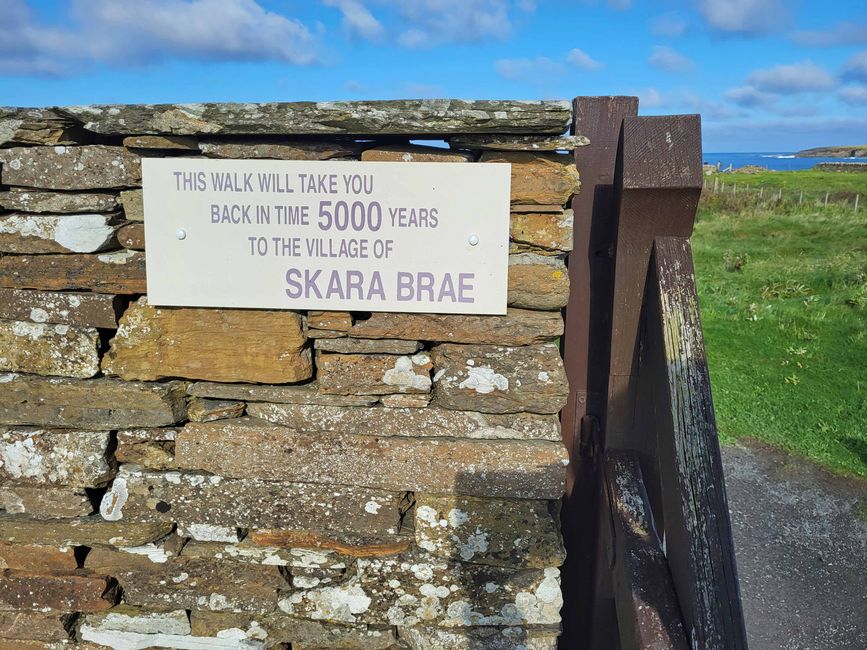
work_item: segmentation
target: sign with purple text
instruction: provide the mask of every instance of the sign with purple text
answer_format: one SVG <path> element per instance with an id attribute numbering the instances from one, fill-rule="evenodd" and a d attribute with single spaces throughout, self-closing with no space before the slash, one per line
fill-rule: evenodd
<path id="1" fill-rule="evenodd" d="M 487 314 L 506 313 L 510 192 L 510 164 L 246 160 L 214 160 L 190 158 L 146 158 L 142 160 L 143 174 L 148 299 L 155 306 L 184 306 Z"/>

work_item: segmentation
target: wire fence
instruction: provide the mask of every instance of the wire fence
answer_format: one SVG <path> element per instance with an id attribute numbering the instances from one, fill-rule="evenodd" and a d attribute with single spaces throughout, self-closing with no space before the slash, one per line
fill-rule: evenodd
<path id="1" fill-rule="evenodd" d="M 858 213 L 862 203 L 862 194 L 844 191 L 814 191 L 796 190 L 774 186 L 764 186 L 752 184 L 732 182 L 715 175 L 712 179 L 705 176 L 703 194 L 735 198 L 744 204 L 751 203 L 759 205 L 785 204 L 790 205 L 802 205 L 822 207 L 846 206 Z"/>

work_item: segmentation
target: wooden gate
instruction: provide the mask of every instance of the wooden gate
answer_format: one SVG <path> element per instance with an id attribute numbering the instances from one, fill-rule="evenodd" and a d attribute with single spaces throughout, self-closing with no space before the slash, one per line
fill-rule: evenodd
<path id="1" fill-rule="evenodd" d="M 574 100 L 573 132 L 588 136 L 592 145 L 575 150 L 576 162 L 582 174 L 582 191 L 574 200 L 574 248 L 569 261 L 571 286 L 563 348 L 571 395 L 562 416 L 562 434 L 572 460 L 563 515 L 568 557 L 564 571 L 563 648 L 659 648 L 741 649 L 747 647 L 727 504 L 689 242 L 702 186 L 700 116 L 637 117 L 636 97 L 580 97 Z"/>

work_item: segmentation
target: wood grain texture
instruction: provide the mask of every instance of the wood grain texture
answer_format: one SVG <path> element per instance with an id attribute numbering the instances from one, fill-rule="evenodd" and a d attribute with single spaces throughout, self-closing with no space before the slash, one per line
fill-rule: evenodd
<path id="1" fill-rule="evenodd" d="M 659 650 L 687 650 L 689 646 L 686 637 L 674 588 L 660 540 L 656 532 L 637 454 L 623 450 L 608 450 L 605 455 L 605 473 L 614 531 L 614 556 L 613 577 L 621 650 L 642 650 L 648 648 Z"/>
<path id="2" fill-rule="evenodd" d="M 656 240 L 652 276 L 656 298 L 649 315 L 649 349 L 655 350 L 652 360 L 657 378 L 655 395 L 660 469 L 665 522 L 666 550 L 681 609 L 692 647 L 725 650 L 747 649 L 747 644 L 736 568 L 730 521 L 698 304 L 691 250 L 688 239 L 663 237 Z"/>
<path id="3" fill-rule="evenodd" d="M 569 386 L 569 395 L 561 420 L 561 434 L 571 458 L 567 476 L 567 493 L 561 517 L 567 550 L 563 586 L 564 599 L 563 638 L 564 647 L 590 648 L 591 635 L 617 637 L 606 621 L 614 619 L 611 599 L 604 599 L 603 587 L 597 588 L 597 576 L 608 579 L 609 564 L 596 561 L 601 540 L 598 522 L 607 520 L 607 503 L 599 498 L 600 484 L 597 455 L 592 452 L 599 439 L 593 432 L 603 413 L 608 371 L 608 341 L 610 334 L 610 305 L 615 208 L 612 187 L 622 121 L 624 117 L 637 114 L 637 97 L 578 97 L 573 102 L 573 123 L 570 132 L 586 134 L 591 145 L 575 149 L 574 159 L 582 179 L 582 188 L 571 200 L 574 217 L 572 251 L 569 256 L 570 295 L 565 313 L 564 360 Z"/>

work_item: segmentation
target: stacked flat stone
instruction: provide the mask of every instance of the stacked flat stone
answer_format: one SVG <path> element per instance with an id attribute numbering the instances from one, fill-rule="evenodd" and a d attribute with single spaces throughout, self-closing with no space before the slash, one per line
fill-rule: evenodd
<path id="1" fill-rule="evenodd" d="M 572 214 L 564 207 L 578 188 L 578 175 L 568 151 L 586 140 L 563 135 L 571 115 L 565 102 L 467 102 L 439 100 L 403 102 L 101 106 L 42 109 L 0 109 L 0 601 L 0 648 L 416 648 L 555 648 L 560 624 L 560 567 L 564 559 L 558 516 L 567 462 L 557 422 L 568 388 L 558 347 L 569 286 L 564 260 L 572 245 Z M 511 163 L 512 185 L 508 314 L 500 316 L 282 311 L 153 307 L 147 303 L 140 159 L 154 156 L 429 162 Z M 447 139 L 450 148 L 411 146 L 410 138 Z"/>

